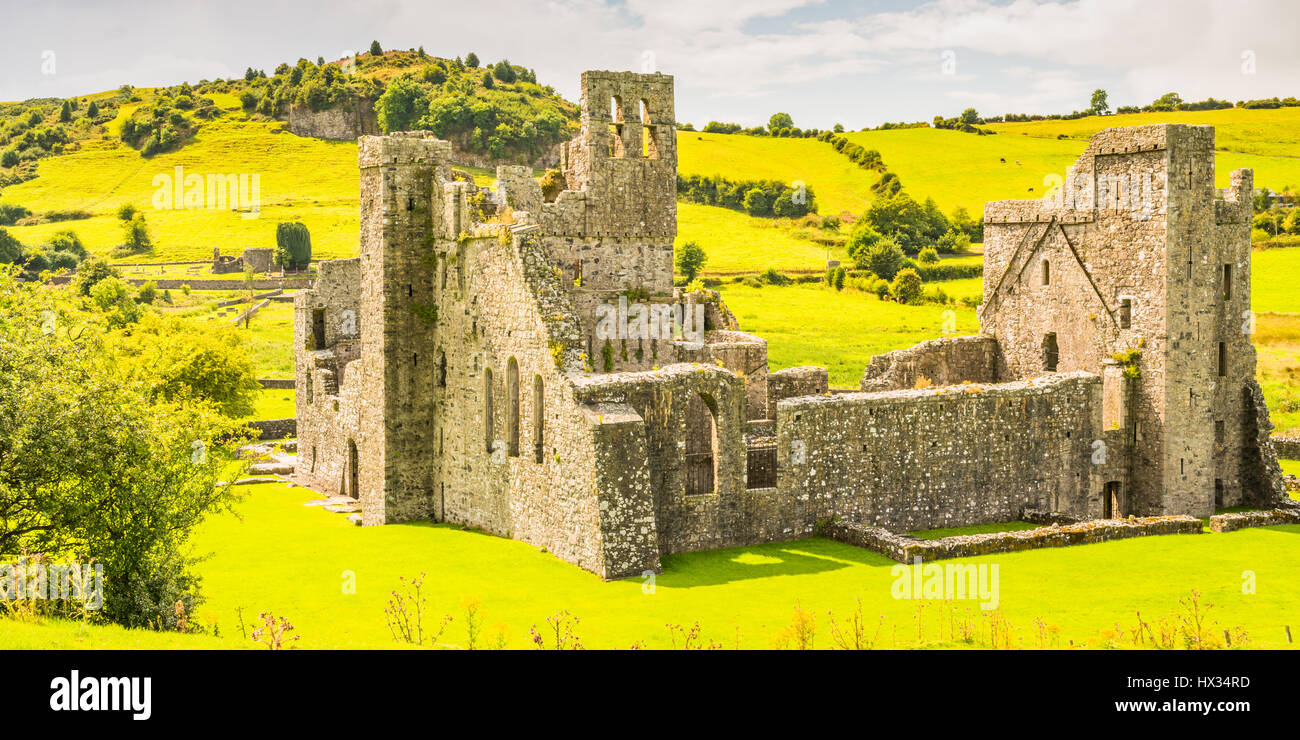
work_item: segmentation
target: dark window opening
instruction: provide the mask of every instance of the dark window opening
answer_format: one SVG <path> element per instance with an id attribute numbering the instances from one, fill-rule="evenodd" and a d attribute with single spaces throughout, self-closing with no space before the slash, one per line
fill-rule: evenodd
<path id="1" fill-rule="evenodd" d="M 533 417 L 533 436 L 535 459 L 536 463 L 542 463 L 544 458 L 544 384 L 541 376 L 537 375 L 534 380 Z"/>
<path id="2" fill-rule="evenodd" d="M 1224 301 L 1228 301 L 1232 299 L 1232 264 L 1223 264 L 1223 297 Z"/>
<path id="3" fill-rule="evenodd" d="M 519 454 L 519 423 L 520 419 L 519 378 L 518 364 L 515 358 L 511 357 L 508 362 L 506 383 L 507 405 L 507 454 L 516 458 Z"/>
<path id="4" fill-rule="evenodd" d="M 312 326 L 313 340 L 314 344 L 313 349 L 319 350 L 325 348 L 326 339 L 325 334 L 325 308 L 315 308 L 312 313 Z"/>
<path id="5" fill-rule="evenodd" d="M 1042 285 L 1046 286 L 1050 285 L 1051 274 L 1050 271 L 1050 262 L 1045 259 L 1042 262 Z"/>
<path id="6" fill-rule="evenodd" d="M 1056 333 L 1048 333 L 1045 337 L 1042 346 L 1043 369 L 1049 372 L 1053 372 L 1057 371 L 1059 355 Z"/>
<path id="7" fill-rule="evenodd" d="M 1224 420 L 1215 420 L 1215 443 L 1219 445 L 1224 444 L 1226 437 L 1226 428 Z"/>
<path id="8" fill-rule="evenodd" d="M 359 455 L 357 447 L 353 440 L 348 440 L 348 465 L 346 490 L 345 495 L 354 499 L 359 499 Z"/>
<path id="9" fill-rule="evenodd" d="M 1224 500 L 1225 486 L 1222 479 L 1215 479 L 1215 509 L 1221 509 L 1224 505 Z"/>
<path id="10" fill-rule="evenodd" d="M 1132 312 L 1132 298 L 1122 298 L 1119 309 L 1119 319 L 1120 327 L 1124 329 L 1131 328 Z"/>
<path id="11" fill-rule="evenodd" d="M 747 452 L 747 489 L 775 488 L 777 484 L 776 466 L 777 462 L 777 448 L 773 446 L 767 447 L 749 448 Z"/>
<path id="12" fill-rule="evenodd" d="M 490 455 L 493 451 L 494 437 L 493 418 L 494 414 L 493 391 L 492 372 L 490 368 L 485 368 L 484 373 L 484 437 L 486 450 Z"/>
<path id="13" fill-rule="evenodd" d="M 1222 377 L 1226 376 L 1227 364 L 1227 360 L 1226 343 L 1222 342 L 1218 342 L 1218 376 Z"/>
<path id="14" fill-rule="evenodd" d="M 693 393 L 686 409 L 685 450 L 685 495 L 690 496 L 710 494 L 716 491 L 716 471 L 717 432 L 715 416 L 711 406 L 699 393 Z"/>

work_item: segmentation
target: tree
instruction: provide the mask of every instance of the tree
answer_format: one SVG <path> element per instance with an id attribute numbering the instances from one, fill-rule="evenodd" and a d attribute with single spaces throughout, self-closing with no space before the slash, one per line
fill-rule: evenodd
<path id="1" fill-rule="evenodd" d="M 939 258 L 937 250 L 933 247 L 926 247 L 919 251 L 917 261 L 922 264 L 934 264 L 939 262 Z"/>
<path id="2" fill-rule="evenodd" d="M 278 265 L 289 270 L 305 270 L 309 265 L 312 252 L 310 232 L 302 222 L 282 222 L 277 225 L 276 237 L 277 245 L 273 254 L 273 261 Z"/>
<path id="3" fill-rule="evenodd" d="M 489 72 L 484 72 L 481 81 L 482 86 L 487 89 L 493 89 L 495 86 L 493 75 Z"/>
<path id="4" fill-rule="evenodd" d="M 1110 109 L 1107 92 L 1103 89 L 1096 89 L 1092 94 L 1090 105 L 1088 112 L 1093 115 L 1105 115 L 1109 113 Z"/>
<path id="5" fill-rule="evenodd" d="M 74 283 L 78 293 L 83 296 L 89 296 L 93 287 L 103 280 L 110 277 L 120 278 L 120 271 L 103 258 L 91 257 L 79 266 Z"/>
<path id="6" fill-rule="evenodd" d="M 932 240 L 928 236 L 932 227 L 926 209 L 905 193 L 899 193 L 891 197 L 878 199 L 874 201 L 864 214 L 863 219 L 882 235 L 893 237 L 904 251 L 913 255 L 921 248 L 930 244 Z"/>
<path id="7" fill-rule="evenodd" d="M 231 487 L 217 485 L 231 462 L 235 445 L 247 437 L 237 424 L 200 403 L 155 404 L 106 349 L 101 317 L 79 310 L 70 295 L 17 282 L 12 276 L 0 274 L 0 367 L 6 368 L 0 387 L 0 450 L 6 451 L 0 470 L 0 553 L 39 552 L 52 561 L 92 562 L 103 568 L 103 617 L 128 627 L 176 628 L 178 601 L 187 615 L 201 599 L 186 548 L 190 535 L 207 515 L 226 509 L 234 501 Z M 47 331 L 52 316 L 56 324 L 80 324 L 69 331 Z"/>
<path id="8" fill-rule="evenodd" d="M 480 64 L 480 60 L 475 53 L 471 52 L 464 58 L 464 65 L 469 68 L 478 68 Z"/>
<path id="9" fill-rule="evenodd" d="M 118 277 L 110 276 L 97 282 L 90 290 L 90 297 L 94 303 L 105 314 L 109 328 L 118 328 L 132 324 L 139 320 L 142 310 L 132 295 L 131 287 Z"/>
<path id="10" fill-rule="evenodd" d="M 378 57 L 383 55 L 383 48 L 377 40 L 373 40 L 369 48 L 369 54 L 373 57 Z"/>
<path id="11" fill-rule="evenodd" d="M 890 294 L 900 303 L 906 304 L 918 302 L 922 294 L 922 280 L 916 270 L 909 268 L 905 268 L 897 273 L 890 284 Z"/>
<path id="12" fill-rule="evenodd" d="M 1151 108 L 1160 111 L 1168 111 L 1176 109 L 1183 101 L 1177 92 L 1171 92 L 1163 95 L 1152 103 Z"/>
<path id="13" fill-rule="evenodd" d="M 862 260 L 863 267 L 883 279 L 889 280 L 895 277 L 905 264 L 905 256 L 903 251 L 895 240 L 889 237 L 883 237 L 865 250 Z"/>
<path id="14" fill-rule="evenodd" d="M 91 101 L 87 110 L 87 117 L 93 119 L 99 115 L 99 108 L 96 101 Z"/>
<path id="15" fill-rule="evenodd" d="M 24 250 L 22 245 L 17 238 L 12 235 L 4 228 L 0 228 L 0 264 L 18 264 L 22 259 Z"/>
<path id="16" fill-rule="evenodd" d="M 866 262 L 867 251 L 881 239 L 881 235 L 864 220 L 860 220 L 855 224 L 846 241 L 846 249 L 850 258 L 859 269 L 870 269 Z"/>
<path id="17" fill-rule="evenodd" d="M 746 192 L 743 203 L 746 212 L 752 216 L 763 216 L 771 213 L 771 203 L 767 193 L 763 190 L 759 188 L 753 188 Z"/>
<path id="18" fill-rule="evenodd" d="M 409 76 L 404 75 L 393 80 L 376 102 L 375 108 L 379 125 L 385 133 L 410 130 L 427 114 L 429 107 L 429 96 L 422 86 Z"/>
<path id="19" fill-rule="evenodd" d="M 130 219 L 122 221 L 123 235 L 123 242 L 114 250 L 115 254 L 119 254 L 125 256 L 146 253 L 151 251 L 153 246 L 144 214 L 136 211 Z"/>
<path id="20" fill-rule="evenodd" d="M 979 113 L 973 108 L 968 108 L 963 111 L 960 117 L 960 122 L 965 125 L 972 126 L 980 122 Z"/>
<path id="21" fill-rule="evenodd" d="M 693 281 L 707 261 L 707 256 L 703 249 L 695 241 L 687 241 L 675 252 L 675 269 L 689 281 Z"/>
<path id="22" fill-rule="evenodd" d="M 60 110 L 59 119 L 62 122 L 66 123 L 72 121 L 72 106 L 70 101 L 64 100 Z"/>
<path id="23" fill-rule="evenodd" d="M 774 132 L 783 129 L 794 128 L 794 121 L 789 113 L 779 112 L 772 115 L 769 120 L 768 127 L 769 132 Z"/>
<path id="24" fill-rule="evenodd" d="M 507 60 L 503 60 L 494 65 L 492 72 L 493 76 L 498 80 L 507 84 L 514 83 L 517 79 L 517 74 L 513 68 Z"/>
<path id="25" fill-rule="evenodd" d="M 109 336 L 110 348 L 124 374 L 140 384 L 150 402 L 177 403 L 199 401 L 210 405 L 220 414 L 232 419 L 246 418 L 254 412 L 260 389 L 254 364 L 238 331 L 232 327 L 204 325 L 184 318 L 148 312 L 130 332 L 115 332 Z"/>

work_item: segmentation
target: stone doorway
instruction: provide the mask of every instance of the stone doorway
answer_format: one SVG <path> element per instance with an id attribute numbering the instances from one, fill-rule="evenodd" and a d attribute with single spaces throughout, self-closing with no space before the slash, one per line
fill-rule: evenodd
<path id="1" fill-rule="evenodd" d="M 1125 516 L 1122 491 L 1122 484 L 1118 481 L 1110 481 L 1105 484 L 1103 495 L 1103 519 L 1120 518 Z"/>
<path id="2" fill-rule="evenodd" d="M 716 492 L 717 450 L 717 434 L 715 412 L 712 404 L 698 393 L 693 393 L 686 408 L 685 463 L 683 473 L 685 481 L 685 495 L 694 496 L 710 494 Z"/>

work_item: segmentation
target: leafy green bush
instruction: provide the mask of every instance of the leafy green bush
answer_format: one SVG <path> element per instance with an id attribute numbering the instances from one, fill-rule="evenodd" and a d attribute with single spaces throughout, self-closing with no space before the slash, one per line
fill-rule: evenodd
<path id="1" fill-rule="evenodd" d="M 861 257 L 856 262 L 863 268 L 886 280 L 891 280 L 904 266 L 905 256 L 902 250 L 893 238 L 886 237 L 879 239 L 860 253 Z"/>
<path id="2" fill-rule="evenodd" d="M 898 303 L 909 304 L 918 302 L 922 294 L 922 279 L 912 268 L 904 268 L 894 277 L 890 285 L 889 293 Z"/>
<path id="3" fill-rule="evenodd" d="M 937 250 L 932 247 L 927 247 L 920 250 L 917 258 L 920 263 L 928 265 L 932 265 L 939 262 L 939 258 Z"/>

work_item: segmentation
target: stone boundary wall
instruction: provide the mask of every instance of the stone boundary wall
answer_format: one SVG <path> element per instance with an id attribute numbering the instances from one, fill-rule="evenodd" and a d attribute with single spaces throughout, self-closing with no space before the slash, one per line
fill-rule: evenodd
<path id="1" fill-rule="evenodd" d="M 170 289 L 175 290 L 187 285 L 194 290 L 242 290 L 248 287 L 243 279 L 186 279 L 169 278 L 150 280 L 135 278 L 129 278 L 124 281 L 138 287 L 152 281 L 159 290 Z M 253 281 L 253 290 L 265 290 L 286 289 L 293 290 L 310 288 L 313 282 L 311 278 L 261 278 Z M 72 275 L 59 275 L 51 278 L 50 285 L 66 285 L 71 281 Z"/>
<path id="2" fill-rule="evenodd" d="M 1079 517 L 1064 513 L 1058 512 L 1048 512 L 1026 508 L 1021 513 L 1019 519 L 1025 522 L 1042 525 L 1062 525 L 1079 523 L 1086 520 Z"/>
<path id="3" fill-rule="evenodd" d="M 1300 460 L 1300 437 L 1280 435 L 1274 435 L 1270 437 L 1277 458 L 1289 460 Z"/>
<path id="4" fill-rule="evenodd" d="M 236 317 L 232 322 L 232 324 L 237 325 L 241 322 L 257 313 L 262 308 L 269 304 L 271 300 L 267 299 L 256 304 Z"/>
<path id="5" fill-rule="evenodd" d="M 248 422 L 248 426 L 259 433 L 258 440 L 275 440 L 296 435 L 296 418 L 285 418 L 287 419 L 257 420 Z"/>
<path id="6" fill-rule="evenodd" d="M 902 531 L 964 526 L 1012 520 L 1027 508 L 1090 515 L 1100 514 L 1100 501 L 1094 496 L 1108 470 L 1091 462 L 1091 442 L 1101 434 L 1101 377 L 1077 371 L 993 385 L 957 385 L 913 390 L 809 396 L 782 400 L 777 404 L 778 486 L 791 503 L 792 524 L 811 530 L 814 523 L 840 517 Z"/>
<path id="7" fill-rule="evenodd" d="M 257 380 L 263 389 L 295 389 L 297 380 L 291 378 L 265 378 Z"/>
<path id="8" fill-rule="evenodd" d="M 906 349 L 889 352 L 872 357 L 860 382 L 860 390 L 869 392 L 912 389 L 923 376 L 933 386 L 955 385 L 965 381 L 981 383 L 997 382 L 997 340 L 989 336 L 976 335 L 929 340 Z"/>
<path id="9" fill-rule="evenodd" d="M 822 534 L 828 538 L 872 551 L 899 562 L 912 563 L 918 558 L 924 562 L 935 560 L 1092 543 L 1143 536 L 1171 534 L 1200 534 L 1203 528 L 1201 520 L 1187 515 L 1175 515 L 1128 519 L 1094 520 L 1072 524 L 1041 527 L 1037 529 L 947 537 L 935 540 L 924 540 L 910 535 L 893 533 L 882 528 L 844 521 L 834 521 L 825 525 Z"/>
<path id="10" fill-rule="evenodd" d="M 1221 514 L 1210 517 L 1210 530 L 1217 533 L 1224 532 L 1230 532 L 1250 527 L 1269 526 L 1284 524 L 1300 524 L 1300 511 L 1279 508 L 1266 511 L 1255 511 Z"/>

